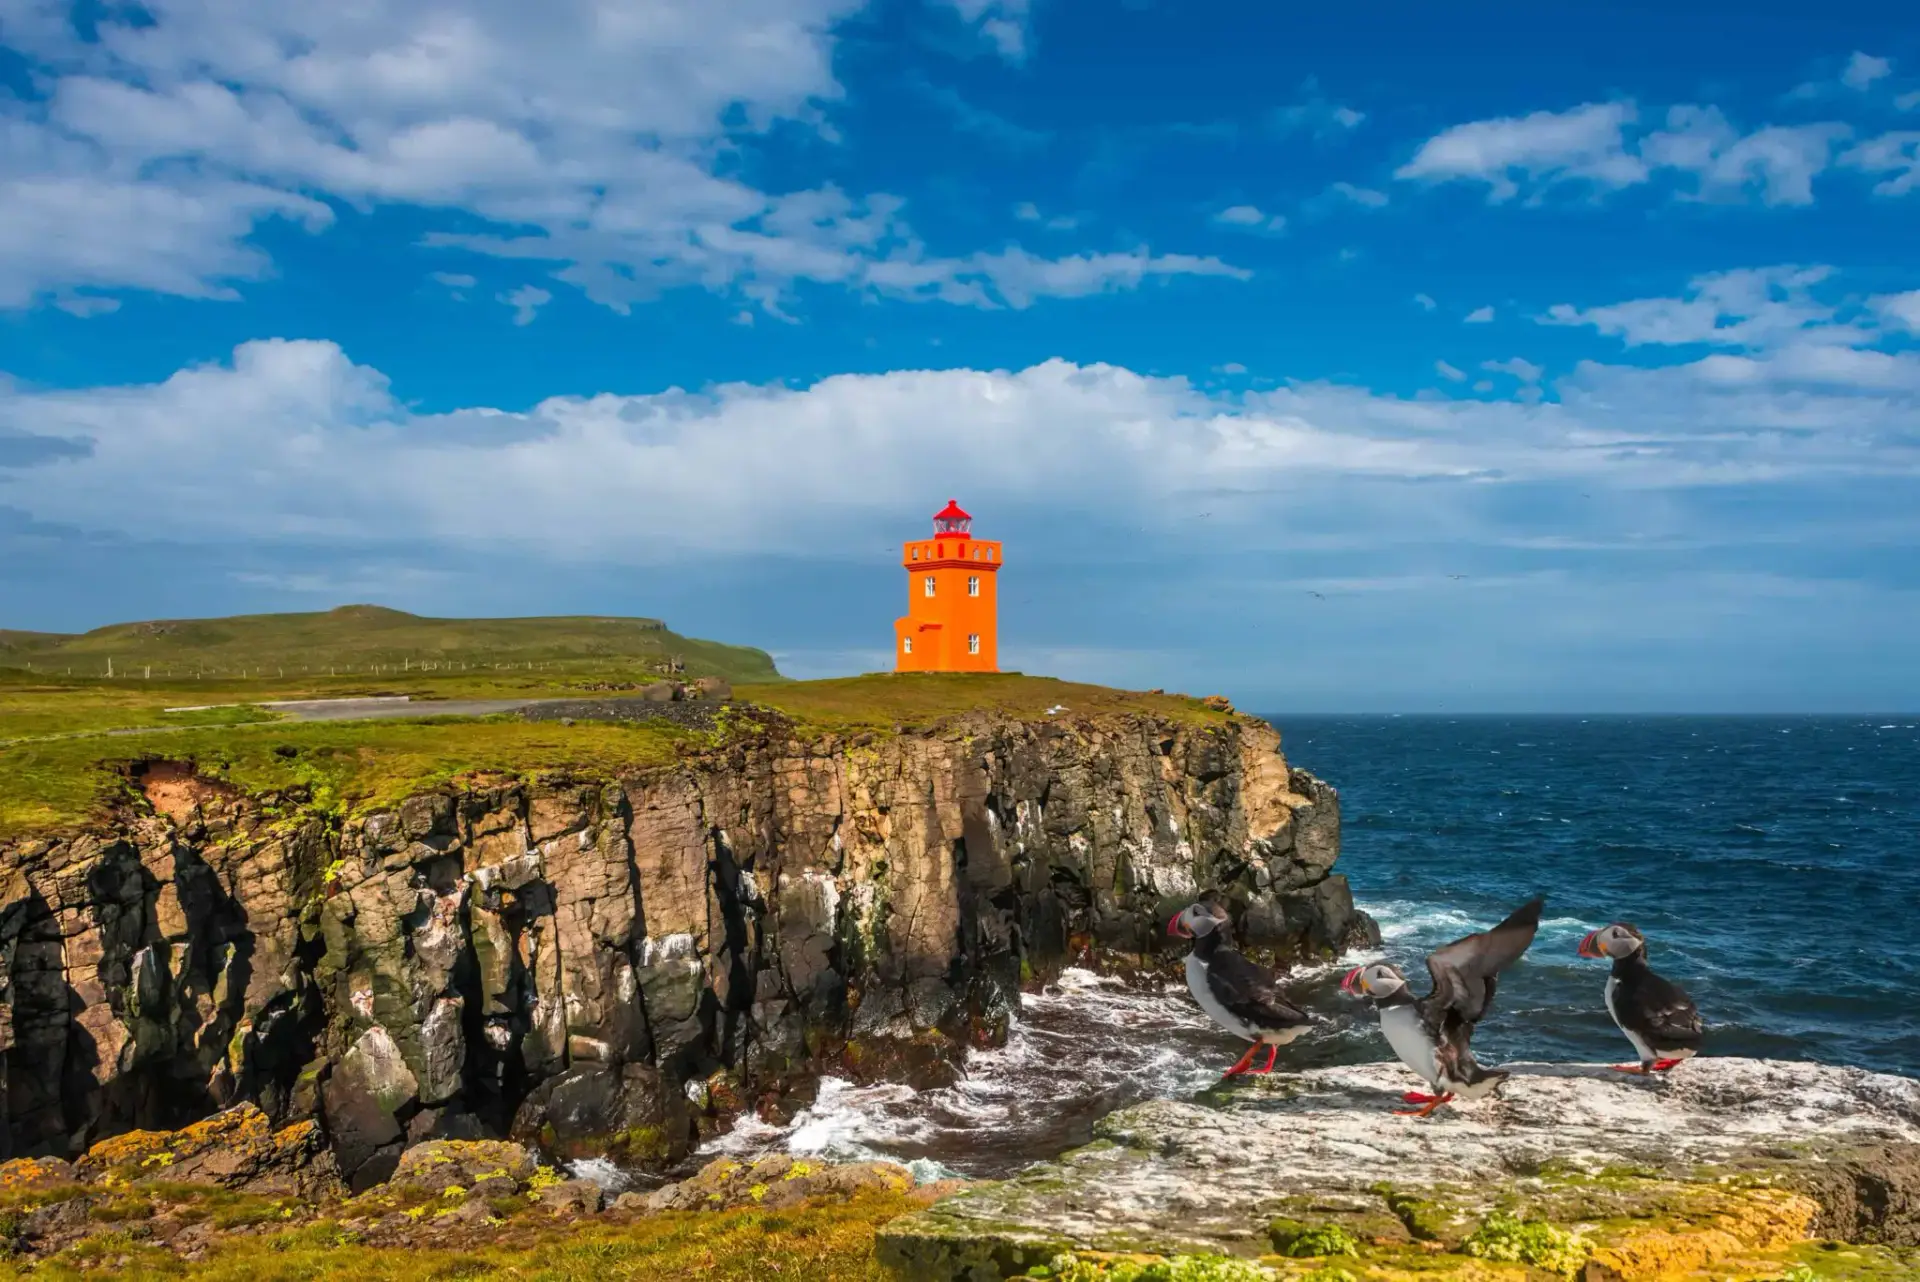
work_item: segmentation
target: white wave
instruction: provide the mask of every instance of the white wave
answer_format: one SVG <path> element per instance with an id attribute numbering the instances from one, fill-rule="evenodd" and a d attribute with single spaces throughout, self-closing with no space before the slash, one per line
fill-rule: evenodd
<path id="1" fill-rule="evenodd" d="M 630 1175 L 609 1159 L 602 1157 L 594 1157 L 574 1160 L 566 1163 L 565 1168 L 571 1178 L 588 1180 L 609 1194 L 616 1194 L 626 1190 L 632 1182 Z"/>

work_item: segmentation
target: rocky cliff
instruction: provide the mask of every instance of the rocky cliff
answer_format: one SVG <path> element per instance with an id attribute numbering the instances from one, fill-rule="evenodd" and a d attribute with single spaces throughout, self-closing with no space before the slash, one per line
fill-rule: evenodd
<path id="1" fill-rule="evenodd" d="M 627 778 L 466 778 L 374 814 L 330 814 L 305 795 L 243 796 L 197 775 L 188 763 L 148 762 L 135 770 L 142 802 L 97 831 L 0 847 L 0 1028 L 9 1155 L 70 1155 L 130 1128 L 175 1128 L 241 1100 L 257 1101 L 276 1125 L 319 1120 L 347 1177 L 360 1187 L 386 1176 L 407 1144 L 431 1137 L 521 1134 L 563 1151 L 610 1148 L 636 1161 L 670 1159 L 736 1109 L 767 1105 L 827 1066 L 857 1075 L 939 1072 L 957 1047 L 1002 1037 L 1020 988 L 1073 960 L 1154 953 L 1167 912 L 1203 887 L 1227 890 L 1248 944 L 1284 955 L 1326 954 L 1373 931 L 1335 874 L 1340 819 L 1335 791 L 1285 762 L 1269 726 L 1235 716 L 1177 719 L 1135 714 L 1080 718 L 964 717 L 918 733 L 808 738 L 781 726 L 731 732 L 666 768 Z"/>

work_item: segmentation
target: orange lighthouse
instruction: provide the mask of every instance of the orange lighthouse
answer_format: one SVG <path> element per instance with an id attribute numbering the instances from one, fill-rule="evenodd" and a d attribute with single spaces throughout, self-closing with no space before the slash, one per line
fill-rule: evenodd
<path id="1" fill-rule="evenodd" d="M 908 574 L 909 608 L 907 616 L 895 620 L 897 672 L 997 672 L 997 573 L 1001 564 L 1001 544 L 972 537 L 970 516 L 952 500 L 935 516 L 933 537 L 904 545 L 902 563 Z"/>

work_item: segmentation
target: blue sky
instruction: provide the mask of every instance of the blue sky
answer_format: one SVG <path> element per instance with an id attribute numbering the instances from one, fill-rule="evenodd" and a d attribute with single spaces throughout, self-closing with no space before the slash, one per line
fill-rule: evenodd
<path id="1" fill-rule="evenodd" d="M 1920 35 L 1901 6 L 1834 3 L 1302 7 L 1265 0 L 630 0 L 273 6 L 238 0 L 0 1 L 0 626 L 75 630 L 131 618 L 381 603 L 438 614 L 651 613 L 691 632 L 766 645 L 797 676 L 884 668 L 903 584 L 892 551 L 952 495 L 1007 544 L 1002 661 L 1032 672 L 1212 692 L 1270 710 L 1861 710 L 1920 707 Z"/>

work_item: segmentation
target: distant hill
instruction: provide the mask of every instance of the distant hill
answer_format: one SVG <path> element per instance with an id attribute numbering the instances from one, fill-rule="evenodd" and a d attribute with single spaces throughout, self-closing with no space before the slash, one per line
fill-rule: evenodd
<path id="1" fill-rule="evenodd" d="M 566 616 L 500 619 L 436 619 L 373 605 L 349 605 L 325 612 L 243 616 L 194 620 L 161 620 L 111 625 L 76 636 L 0 630 L 0 668 L 72 669 L 74 675 L 103 676 L 110 660 L 119 676 L 150 667 L 154 676 L 313 674 L 359 672 L 542 667 L 560 671 L 632 668 L 665 672 L 677 662 L 688 676 L 715 675 L 742 682 L 782 679 L 765 651 L 681 636 L 656 619 L 591 616 Z"/>

